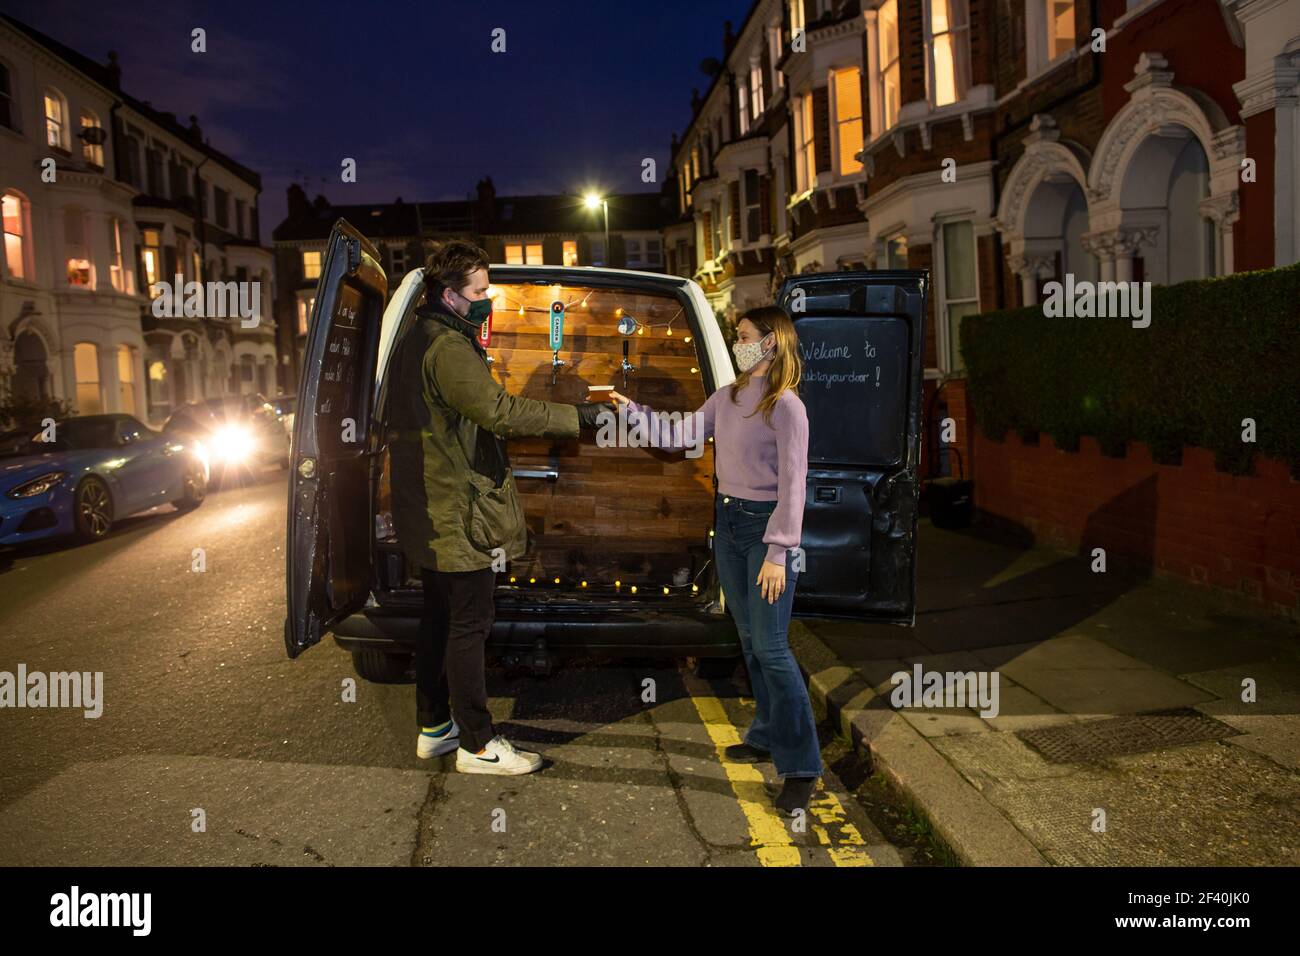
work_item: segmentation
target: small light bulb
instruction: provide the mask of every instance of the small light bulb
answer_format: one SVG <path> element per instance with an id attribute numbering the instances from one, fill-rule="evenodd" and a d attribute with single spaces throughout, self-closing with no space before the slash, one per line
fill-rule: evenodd
<path id="1" fill-rule="evenodd" d="M 557 577 L 553 579 L 555 584 L 559 584 L 560 583 L 560 579 L 561 578 Z"/>
<path id="2" fill-rule="evenodd" d="M 636 585 L 632 585 L 630 589 L 632 593 L 636 593 L 637 591 L 637 587 Z"/>
<path id="3" fill-rule="evenodd" d="M 667 329 L 667 335 L 671 336 L 673 333 L 670 325 Z"/>
<path id="4" fill-rule="evenodd" d="M 698 584 L 692 584 L 692 592 L 698 592 L 699 588 Z"/>
<path id="5" fill-rule="evenodd" d="M 620 588 L 621 586 L 621 581 L 617 580 L 614 582 L 616 588 Z"/>
<path id="6" fill-rule="evenodd" d="M 584 579 L 581 583 L 581 587 L 585 588 L 586 587 L 587 587 L 588 582 Z"/>
<path id="7" fill-rule="evenodd" d="M 509 580 L 512 583 L 516 582 L 516 577 L 512 575 Z"/>
<path id="8" fill-rule="evenodd" d="M 536 581 L 535 577 L 530 577 L 529 582 L 532 583 L 536 583 Z"/>
<path id="9" fill-rule="evenodd" d="M 685 336 L 683 341 L 688 344 L 691 340 L 691 336 Z"/>
<path id="10" fill-rule="evenodd" d="M 663 587 L 663 593 L 666 595 L 670 594 L 669 593 L 669 588 L 666 586 Z"/>

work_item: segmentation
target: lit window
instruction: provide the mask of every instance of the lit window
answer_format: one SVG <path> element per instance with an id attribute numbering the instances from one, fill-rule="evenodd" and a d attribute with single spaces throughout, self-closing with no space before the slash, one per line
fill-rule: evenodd
<path id="1" fill-rule="evenodd" d="M 314 306 L 315 296 L 304 296 L 298 298 L 298 335 L 306 336 L 311 313 Z"/>
<path id="2" fill-rule="evenodd" d="M 119 407 L 119 411 L 130 413 L 135 413 L 136 377 L 132 349 L 126 345 L 121 345 L 118 349 Z"/>
<path id="3" fill-rule="evenodd" d="M 74 353 L 74 362 L 76 378 L 76 412 L 80 415 L 102 414 L 103 410 L 99 382 L 98 350 L 94 343 L 83 343 L 75 344 Z"/>
<path id="4" fill-rule="evenodd" d="M 775 90 L 780 90 L 784 84 L 784 73 L 776 67 L 781 57 L 781 28 L 779 22 L 768 27 L 767 32 L 768 40 L 771 87 Z"/>
<path id="5" fill-rule="evenodd" d="M 836 141 L 839 153 L 838 163 L 840 175 L 845 176 L 860 172 L 863 168 L 862 164 L 855 156 L 863 149 L 863 137 L 861 100 L 860 73 L 854 66 L 834 71 L 832 81 L 835 107 Z"/>
<path id="6" fill-rule="evenodd" d="M 86 162 L 102 168 L 104 164 L 104 151 L 102 143 L 95 143 L 83 137 L 83 158 Z M 92 138 L 102 136 L 102 129 L 98 120 L 89 110 L 83 110 L 80 119 L 80 123 L 83 130 L 91 129 L 100 131 L 88 135 Z"/>
<path id="7" fill-rule="evenodd" d="M 47 146 L 59 148 L 66 148 L 68 140 L 68 134 L 66 120 L 66 108 L 64 99 L 58 91 L 53 89 L 47 89 L 44 95 L 44 102 L 47 137 Z"/>
<path id="8" fill-rule="evenodd" d="M 523 245 L 519 243 L 507 243 L 505 246 L 505 260 L 507 264 L 514 265 L 523 264 L 524 260 L 523 255 Z"/>
<path id="9" fill-rule="evenodd" d="M 804 0 L 789 0 L 792 39 L 800 31 L 805 30 L 804 5 Z"/>
<path id="10" fill-rule="evenodd" d="M 319 278 L 320 274 L 321 260 L 321 253 L 318 251 L 303 251 L 303 273 L 304 279 L 314 279 Z"/>
<path id="11" fill-rule="evenodd" d="M 1047 57 L 1049 61 L 1066 53 L 1075 46 L 1075 8 L 1074 0 L 1043 0 L 1046 5 L 1047 29 Z"/>
<path id="12" fill-rule="evenodd" d="M 908 249 L 905 237 L 900 236 L 889 239 L 886 244 L 886 269 L 908 269 Z"/>
<path id="13" fill-rule="evenodd" d="M 750 84 L 752 115 L 757 120 L 764 110 L 764 95 L 762 77 L 761 61 L 756 58 L 751 61 L 749 86 Z"/>
<path id="14" fill-rule="evenodd" d="M 896 124 L 900 107 L 899 57 L 897 0 L 887 0 L 878 10 L 878 56 L 879 68 L 878 89 L 881 106 L 881 127 L 877 132 L 882 133 Z"/>
<path id="15" fill-rule="evenodd" d="M 526 246 L 526 253 L 525 260 L 526 264 L 543 264 L 543 247 L 541 243 L 528 243 Z"/>
<path id="16" fill-rule="evenodd" d="M 563 242 L 563 264 L 566 266 L 574 266 L 578 265 L 578 257 L 577 242 L 572 240 L 567 240 Z"/>
<path id="17" fill-rule="evenodd" d="M 65 246 L 67 254 L 66 263 L 67 280 L 69 285 L 93 289 L 93 270 L 89 259 L 85 231 L 85 215 L 80 209 L 68 208 L 65 212 Z"/>
<path id="18" fill-rule="evenodd" d="M 156 292 L 154 286 L 159 281 L 161 265 L 160 233 L 155 229 L 143 229 L 142 234 L 142 259 L 146 284 L 150 297 L 156 297 Z"/>
<path id="19" fill-rule="evenodd" d="M 937 107 L 956 102 L 966 94 L 970 84 L 969 41 L 969 25 L 967 0 L 930 0 L 929 47 L 932 85 L 930 92 L 933 104 Z"/>
<path id="20" fill-rule="evenodd" d="M 0 200 L 0 210 L 3 216 L 4 247 L 6 271 L 11 278 L 26 279 L 26 258 L 24 221 L 25 217 L 24 201 L 16 194 L 6 192 Z"/>
<path id="21" fill-rule="evenodd" d="M 737 107 L 738 129 L 738 135 L 742 136 L 747 134 L 749 129 L 749 105 L 747 101 L 747 93 L 745 84 L 742 82 L 738 84 L 736 101 Z"/>

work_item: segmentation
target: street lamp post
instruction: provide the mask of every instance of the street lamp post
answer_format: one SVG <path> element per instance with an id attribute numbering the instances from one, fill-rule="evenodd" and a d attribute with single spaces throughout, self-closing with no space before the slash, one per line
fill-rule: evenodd
<path id="1" fill-rule="evenodd" d="M 609 223 L 608 202 L 607 198 L 599 196 L 593 193 L 588 193 L 584 198 L 585 205 L 592 210 L 601 207 L 604 215 L 604 251 L 602 265 L 608 265 L 610 253 L 609 240 Z"/>

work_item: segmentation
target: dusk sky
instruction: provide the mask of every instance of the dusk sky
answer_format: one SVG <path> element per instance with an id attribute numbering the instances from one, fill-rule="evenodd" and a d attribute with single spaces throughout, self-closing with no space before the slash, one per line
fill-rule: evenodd
<path id="1" fill-rule="evenodd" d="M 98 3 L 64 0 L 6 0 L 6 12 L 100 63 L 116 49 L 126 91 L 185 122 L 193 112 L 213 146 L 262 174 L 262 241 L 285 214 L 285 187 L 294 180 L 338 203 L 463 198 L 483 175 L 490 175 L 499 193 L 580 192 L 592 186 L 613 192 L 642 191 L 641 159 L 655 157 L 663 180 L 672 133 L 689 122 L 691 88 L 709 86 L 698 64 L 708 56 L 720 58 L 725 19 L 739 29 L 751 0 L 600 0 L 391 3 Z M 358 160 L 358 182 L 341 184 L 340 163 L 345 156 Z M 191 53 L 190 32 L 197 26 L 207 31 L 207 53 Z M 506 53 L 490 51 L 492 30 L 506 29 Z"/>

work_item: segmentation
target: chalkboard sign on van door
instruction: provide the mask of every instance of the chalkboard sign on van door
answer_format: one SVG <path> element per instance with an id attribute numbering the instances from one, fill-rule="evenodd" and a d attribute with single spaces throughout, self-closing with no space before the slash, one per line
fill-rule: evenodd
<path id="1" fill-rule="evenodd" d="M 784 281 L 777 302 L 793 319 L 803 364 L 799 393 L 809 419 L 808 471 L 801 545 L 805 564 L 796 585 L 794 613 L 832 616 L 912 624 L 915 610 L 915 553 L 923 344 L 929 275 L 920 271 L 822 273 L 791 276 Z"/>

